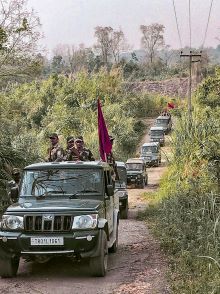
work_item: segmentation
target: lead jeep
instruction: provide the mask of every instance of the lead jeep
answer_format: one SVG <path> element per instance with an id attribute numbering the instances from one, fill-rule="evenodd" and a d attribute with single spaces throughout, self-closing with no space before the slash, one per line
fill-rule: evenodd
<path id="1" fill-rule="evenodd" d="M 117 191 L 119 198 L 119 202 L 120 218 L 125 219 L 129 218 L 128 217 L 128 200 L 127 181 L 127 174 L 126 167 L 124 162 L 116 161 L 118 175 L 119 177 L 119 179 L 115 181 L 115 187 Z"/>
<path id="2" fill-rule="evenodd" d="M 147 166 L 159 166 L 161 162 L 161 152 L 160 143 L 158 142 L 147 142 L 149 143 L 144 143 L 141 148 L 141 152 L 140 157 L 144 159 Z"/>
<path id="3" fill-rule="evenodd" d="M 131 158 L 126 161 L 127 176 L 127 184 L 128 186 L 135 185 L 135 187 L 139 187 L 143 189 L 148 183 L 148 175 L 146 169 L 146 165 L 144 159 L 138 158 Z"/>
<path id="4" fill-rule="evenodd" d="M 24 169 L 19 192 L 17 188 L 12 188 L 11 193 L 14 200 L 17 196 L 17 202 L 8 207 L 1 219 L 0 226 L 0 277 L 11 277 L 16 275 L 19 265 L 19 261 L 22 256 L 26 261 L 46 262 L 53 257 L 58 256 L 66 256 L 70 258 L 79 260 L 83 258 L 88 258 L 92 275 L 99 276 L 105 276 L 107 270 L 108 252 L 116 252 L 118 244 L 119 200 L 114 191 L 111 174 L 111 168 L 107 163 L 101 162 L 58 162 L 54 163 L 39 163 L 28 166 Z"/>

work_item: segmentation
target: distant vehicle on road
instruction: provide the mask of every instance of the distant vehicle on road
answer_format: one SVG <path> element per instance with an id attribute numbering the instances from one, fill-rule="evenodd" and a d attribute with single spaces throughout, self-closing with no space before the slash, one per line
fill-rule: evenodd
<path id="1" fill-rule="evenodd" d="M 167 134 L 171 131 L 172 125 L 171 117 L 167 115 L 165 116 L 160 116 L 156 118 L 155 126 L 162 127 L 163 127 L 164 133 Z"/>
<path id="2" fill-rule="evenodd" d="M 160 144 L 160 146 L 164 146 L 165 142 L 164 129 L 161 125 L 160 127 L 158 126 L 154 126 L 150 128 L 150 141 L 153 142 L 159 142 Z"/>
<path id="3" fill-rule="evenodd" d="M 125 219 L 127 219 L 128 215 L 128 200 L 127 181 L 127 173 L 126 166 L 124 162 L 116 161 L 118 174 L 119 176 L 119 180 L 116 180 L 115 183 L 116 193 L 118 194 L 119 198 L 119 202 L 120 218 Z"/>
<path id="4" fill-rule="evenodd" d="M 148 175 L 146 169 L 146 165 L 144 159 L 140 158 L 131 158 L 126 161 L 127 176 L 127 185 L 131 185 L 134 184 L 137 188 L 137 186 L 143 189 L 148 183 Z"/>
<path id="5" fill-rule="evenodd" d="M 147 166 L 159 166 L 161 162 L 161 152 L 160 143 L 158 142 L 147 142 L 149 143 L 144 143 L 141 148 L 141 152 L 140 157 L 144 159 Z"/>

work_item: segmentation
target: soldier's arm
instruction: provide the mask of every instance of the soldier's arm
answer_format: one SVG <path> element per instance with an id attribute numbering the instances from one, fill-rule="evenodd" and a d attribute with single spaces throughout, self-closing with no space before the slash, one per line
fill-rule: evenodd
<path id="1" fill-rule="evenodd" d="M 60 162 L 64 160 L 64 150 L 61 148 L 57 150 L 57 156 L 56 160 L 53 161 L 55 162 Z"/>
<path id="2" fill-rule="evenodd" d="M 95 161 L 95 159 L 90 149 L 89 152 L 89 160 L 91 161 Z"/>

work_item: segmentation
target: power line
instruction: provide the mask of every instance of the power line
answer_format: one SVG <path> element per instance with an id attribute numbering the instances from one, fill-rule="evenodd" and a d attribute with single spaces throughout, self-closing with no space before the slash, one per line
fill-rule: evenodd
<path id="1" fill-rule="evenodd" d="M 174 12 L 176 23 L 178 35 L 180 44 L 180 48 L 182 49 L 183 48 L 182 44 L 182 40 L 181 39 L 179 27 L 177 17 L 176 11 L 175 4 L 174 0 L 172 0 Z"/>
<path id="2" fill-rule="evenodd" d="M 191 0 L 189 0 L 189 42 L 190 40 L 189 44 L 190 42 L 190 46 L 189 46 L 191 50 L 192 33 L 191 26 Z"/>
<path id="3" fill-rule="evenodd" d="M 212 8 L 213 2 L 213 0 L 210 1 L 210 5 L 208 19 L 207 23 L 204 37 L 202 45 L 202 49 L 203 48 L 205 43 L 208 29 L 210 18 Z"/>

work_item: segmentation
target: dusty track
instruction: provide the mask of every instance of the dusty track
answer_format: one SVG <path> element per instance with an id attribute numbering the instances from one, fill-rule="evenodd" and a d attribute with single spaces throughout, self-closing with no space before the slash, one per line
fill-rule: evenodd
<path id="1" fill-rule="evenodd" d="M 119 248 L 117 254 L 109 254 L 109 259 L 108 272 L 105 278 L 94 278 L 90 276 L 87 265 L 85 261 L 79 264 L 63 258 L 57 258 L 45 264 L 25 263 L 21 261 L 17 278 L 10 279 L 0 279 L 0 293 L 7 294 L 15 293 L 30 294 L 40 294 L 65 294 L 69 293 L 80 294 L 134 294 L 148 294 L 160 293 L 162 294 L 169 293 L 165 276 L 167 268 L 166 260 L 160 250 L 158 243 L 149 232 L 146 224 L 136 218 L 139 210 L 143 210 L 148 204 L 143 201 L 141 194 L 145 191 L 155 191 L 158 187 L 160 178 L 165 169 L 164 161 L 161 167 L 149 169 L 149 184 L 144 190 L 138 189 L 129 189 L 129 216 L 127 220 L 120 220 L 119 235 Z M 146 135 L 143 141 L 148 139 Z"/>

